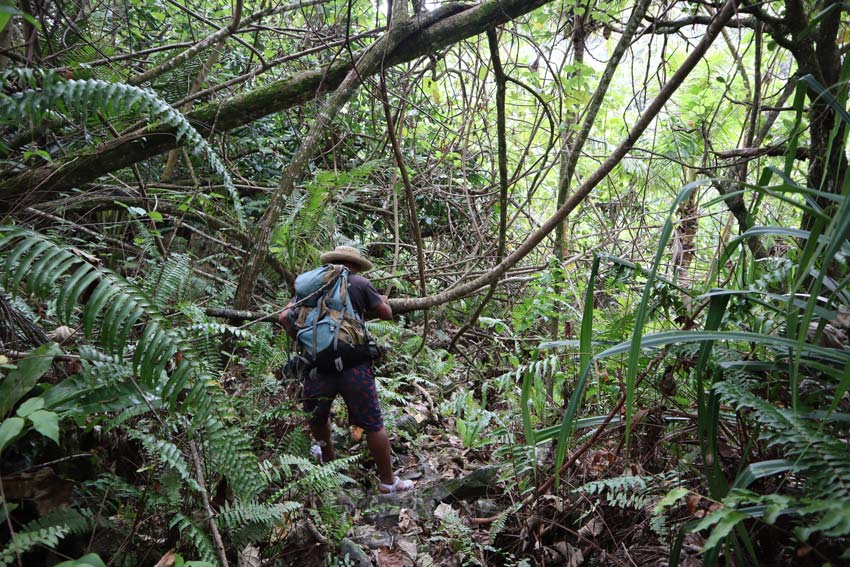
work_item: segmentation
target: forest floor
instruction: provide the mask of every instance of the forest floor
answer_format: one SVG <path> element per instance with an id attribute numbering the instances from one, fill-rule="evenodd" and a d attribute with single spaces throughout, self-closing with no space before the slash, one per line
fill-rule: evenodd
<path id="1" fill-rule="evenodd" d="M 299 567 L 330 564 L 387 567 L 494 565 L 539 565 L 577 567 L 581 565 L 640 566 L 667 565 L 670 544 L 662 545 L 651 524 L 653 501 L 636 501 L 622 507 L 608 506 L 603 494 L 576 495 L 569 486 L 627 474 L 613 452 L 617 450 L 616 427 L 607 441 L 578 461 L 566 481 L 525 508 L 518 506 L 521 498 L 511 477 L 514 466 L 500 462 L 493 450 L 465 448 L 449 420 L 425 414 L 422 406 L 414 404 L 388 428 L 393 440 L 395 473 L 416 483 L 413 492 L 390 496 L 378 495 L 374 467 L 356 428 L 347 431 L 335 425 L 335 436 L 338 456 L 362 455 L 362 459 L 347 472 L 355 481 L 337 492 L 336 501 L 352 522 L 340 546 L 324 546 L 307 532 L 293 549 Z M 552 469 L 553 446 L 538 450 L 539 484 Z M 698 565 L 699 542 L 686 537 L 681 566 Z"/>

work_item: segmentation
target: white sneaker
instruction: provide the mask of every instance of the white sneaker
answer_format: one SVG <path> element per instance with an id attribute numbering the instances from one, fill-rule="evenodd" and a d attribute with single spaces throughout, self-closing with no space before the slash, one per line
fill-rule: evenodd
<path id="1" fill-rule="evenodd" d="M 323 465 L 323 458 L 321 446 L 317 444 L 313 444 L 310 449 L 311 457 L 317 461 L 319 465 Z"/>

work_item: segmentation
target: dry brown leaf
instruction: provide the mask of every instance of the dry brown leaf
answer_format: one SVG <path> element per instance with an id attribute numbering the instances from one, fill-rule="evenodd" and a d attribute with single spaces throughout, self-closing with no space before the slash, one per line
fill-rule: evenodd
<path id="1" fill-rule="evenodd" d="M 686 496 L 686 507 L 687 513 L 692 515 L 695 514 L 698 509 L 699 504 L 702 499 L 700 495 L 696 494 L 690 494 Z"/>
<path id="2" fill-rule="evenodd" d="M 375 552 L 378 567 L 405 567 L 404 556 L 400 551 L 395 551 L 385 548 L 380 548 Z"/>
<path id="3" fill-rule="evenodd" d="M 415 560 L 418 554 L 418 548 L 415 542 L 404 539 L 400 539 L 395 543 L 401 551 L 411 559 Z"/>
<path id="4" fill-rule="evenodd" d="M 176 561 L 176 557 L 173 550 L 168 550 L 154 566 L 155 567 L 173 567 Z"/>
<path id="5" fill-rule="evenodd" d="M 593 518 L 579 529 L 577 533 L 581 537 L 589 539 L 598 536 L 602 532 L 604 525 L 602 521 L 597 518 Z"/>
<path id="6" fill-rule="evenodd" d="M 6 500 L 34 500 L 39 514 L 43 516 L 58 508 L 69 506 L 74 487 L 74 483 L 57 476 L 51 467 L 46 467 L 38 470 L 33 473 L 23 473 L 3 479 Z"/>
<path id="7" fill-rule="evenodd" d="M 797 549 L 796 552 L 797 557 L 803 557 L 807 555 L 813 551 L 813 547 L 807 544 L 805 544 Z"/>
<path id="8" fill-rule="evenodd" d="M 583 555 L 580 549 L 577 548 L 564 541 L 560 542 L 553 543 L 553 548 L 559 553 L 560 553 L 566 562 L 566 567 L 578 567 L 583 563 L 584 559 Z"/>
<path id="9" fill-rule="evenodd" d="M 592 471 L 601 472 L 607 470 L 616 460 L 616 455 L 610 451 L 600 450 L 593 453 L 591 460 L 590 467 Z"/>
<path id="10" fill-rule="evenodd" d="M 261 559 L 259 549 L 253 545 L 249 544 L 241 551 L 238 557 L 238 567 L 261 567 L 262 562 Z"/>
<path id="11" fill-rule="evenodd" d="M 410 510 L 402 507 L 399 511 L 399 519 L 398 528 L 401 533 L 417 533 L 421 531 L 415 517 L 411 514 Z"/>

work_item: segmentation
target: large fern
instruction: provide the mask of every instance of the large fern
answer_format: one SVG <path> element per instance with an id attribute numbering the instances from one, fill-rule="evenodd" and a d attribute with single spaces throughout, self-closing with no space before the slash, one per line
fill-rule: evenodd
<path id="1" fill-rule="evenodd" d="M 152 410 L 159 413 L 160 433 L 134 428 L 133 433 L 150 455 L 180 479 L 174 492 L 178 497 L 186 486 L 197 492 L 200 488 L 181 449 L 167 439 L 176 430 L 182 430 L 202 441 L 206 451 L 209 473 L 223 475 L 240 501 L 252 502 L 266 485 L 247 436 L 227 423 L 228 398 L 197 361 L 199 356 L 187 334 L 172 326 L 146 294 L 117 274 L 90 261 L 89 257 L 67 250 L 41 235 L 16 228 L 0 228 L 0 284 L 11 293 L 23 292 L 50 300 L 52 309 L 60 321 L 70 326 L 80 326 L 84 336 L 102 349 L 86 346 L 79 348 L 84 371 L 53 387 L 44 397 L 52 408 L 69 410 L 79 417 L 83 411 L 89 416 L 114 411 L 121 413 L 108 423 L 111 427 L 131 425 L 133 419 Z M 209 547 L 204 528 L 195 524 L 180 512 L 175 518 L 175 524 L 203 557 L 208 557 Z M 16 549 L 56 540 L 66 533 L 60 526 L 33 531 L 27 539 L 16 540 Z"/>
<path id="2" fill-rule="evenodd" d="M 27 83 L 34 84 L 34 74 L 43 80 L 42 88 L 31 88 L 12 95 L 0 95 L 0 123 L 19 125 L 22 117 L 27 117 L 34 123 L 38 123 L 57 112 L 82 114 L 99 111 L 110 114 L 120 112 L 147 115 L 150 119 L 173 127 L 178 142 L 183 141 L 194 155 L 203 154 L 215 172 L 222 177 L 226 190 L 230 196 L 239 225 L 244 229 L 245 223 L 239 194 L 226 167 L 212 147 L 191 124 L 186 117 L 151 90 L 119 83 L 113 83 L 95 79 L 77 80 L 61 80 L 53 73 L 13 70 L 17 74 L 25 78 Z M 13 71 L 8 71 L 0 76 L 5 84 Z"/>
<path id="3" fill-rule="evenodd" d="M 850 510 L 850 454 L 847 443 L 824 429 L 820 423 L 788 408 L 779 408 L 751 392 L 737 380 L 727 380 L 714 385 L 725 401 L 738 409 L 752 409 L 754 418 L 762 425 L 761 435 L 770 445 L 781 448 L 787 459 L 791 460 L 797 473 L 806 479 L 805 494 L 811 498 L 829 500 L 842 500 Z"/>
<path id="4" fill-rule="evenodd" d="M 94 525 L 93 514 L 87 509 L 58 509 L 26 525 L 21 530 L 17 531 L 14 538 L 0 552 L 0 566 L 13 565 L 18 556 L 36 547 L 40 546 L 55 548 L 61 539 L 71 534 L 81 534 L 90 531 Z"/>

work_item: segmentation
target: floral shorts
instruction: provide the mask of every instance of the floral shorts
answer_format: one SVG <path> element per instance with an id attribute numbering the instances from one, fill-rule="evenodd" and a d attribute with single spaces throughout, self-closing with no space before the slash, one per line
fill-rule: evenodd
<path id="1" fill-rule="evenodd" d="M 373 368 L 370 361 L 344 370 L 340 373 L 319 371 L 311 372 L 304 378 L 304 409 L 310 416 L 310 425 L 319 426 L 330 418 L 332 402 L 337 394 L 341 394 L 348 408 L 349 422 L 362 428 L 368 432 L 380 430 L 384 425 L 378 400 Z"/>

